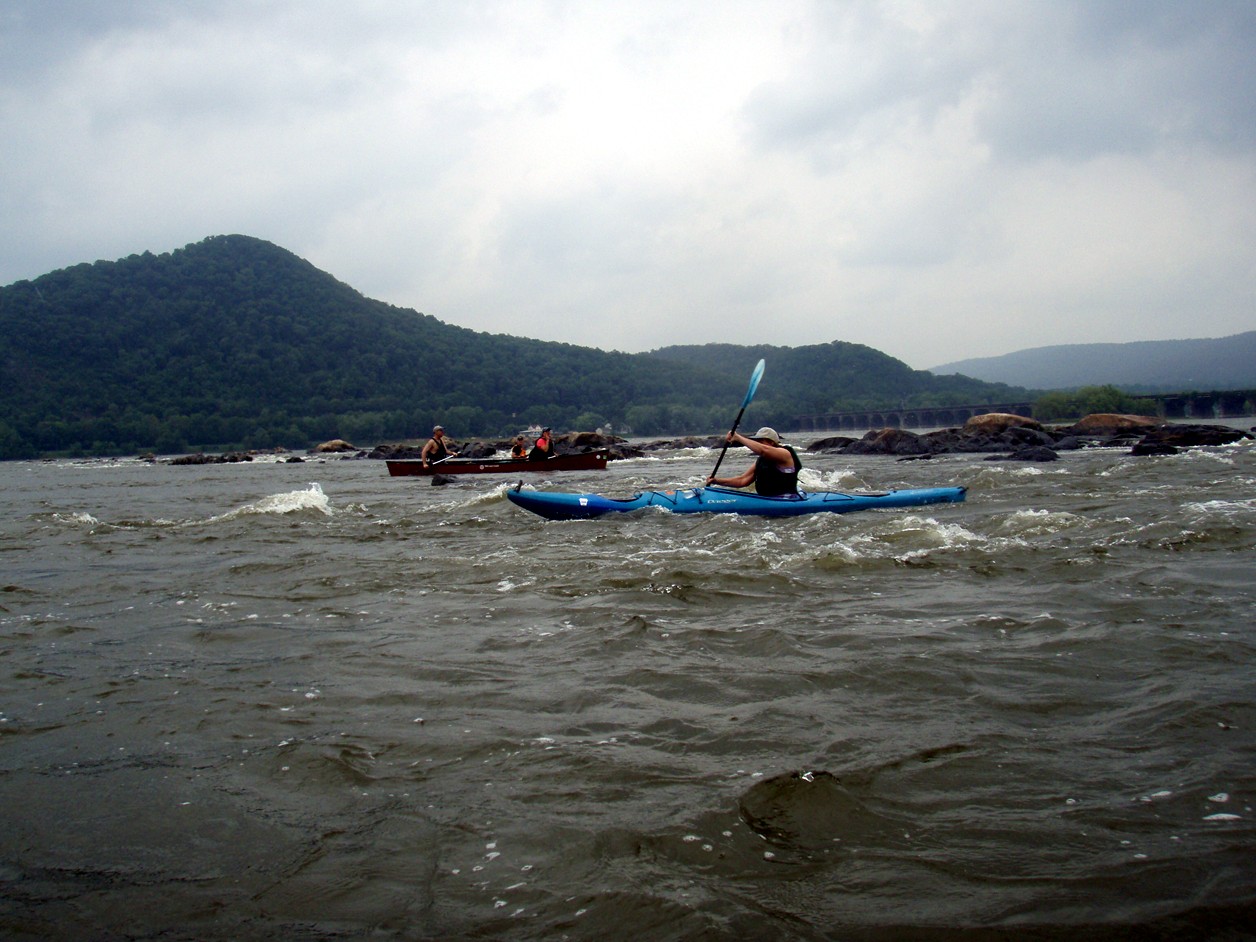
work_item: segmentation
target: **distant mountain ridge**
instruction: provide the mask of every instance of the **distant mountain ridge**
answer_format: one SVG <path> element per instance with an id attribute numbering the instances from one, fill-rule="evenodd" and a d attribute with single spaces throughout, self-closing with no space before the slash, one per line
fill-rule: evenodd
<path id="1" fill-rule="evenodd" d="M 1256 330 L 1221 338 L 1061 345 L 1025 349 L 1000 356 L 965 359 L 933 367 L 928 371 L 940 375 L 960 374 L 989 382 L 1013 383 L 1033 389 L 1046 390 L 1108 385 L 1138 393 L 1201 391 L 1256 388 Z"/>

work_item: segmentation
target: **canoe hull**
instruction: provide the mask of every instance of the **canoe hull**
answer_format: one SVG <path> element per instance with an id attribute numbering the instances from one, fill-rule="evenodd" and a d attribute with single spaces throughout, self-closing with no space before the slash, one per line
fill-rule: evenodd
<path id="1" fill-rule="evenodd" d="M 559 455 L 545 460 L 535 461 L 508 459 L 487 459 L 481 460 L 454 458 L 424 467 L 421 459 L 386 459 L 390 476 L 421 476 L 465 474 L 510 474 L 543 472 L 605 470 L 609 456 L 601 451 L 575 454 Z"/>
<path id="2" fill-rule="evenodd" d="M 506 493 L 514 504 L 548 519 L 563 520 L 596 518 L 608 514 L 655 508 L 674 513 L 731 513 L 741 515 L 781 517 L 805 515 L 815 513 L 845 513 L 869 509 L 910 507 L 941 503 L 956 503 L 965 500 L 966 487 L 948 487 L 900 490 L 867 494 L 848 494 L 836 492 L 818 492 L 786 497 L 765 497 L 742 491 L 717 487 L 699 487 L 670 491 L 645 491 L 623 500 L 596 495 L 524 490 L 519 485 Z"/>

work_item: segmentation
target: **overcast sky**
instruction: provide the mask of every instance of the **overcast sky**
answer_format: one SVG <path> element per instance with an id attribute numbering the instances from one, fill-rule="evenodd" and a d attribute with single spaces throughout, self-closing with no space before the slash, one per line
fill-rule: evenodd
<path id="1" fill-rule="evenodd" d="M 1226 336 L 1256 328 L 1256 9 L 1253 0 L 709 0 L 518 2 L 366 0 L 0 0 L 0 285 L 84 261 L 170 251 L 213 234 L 242 233 L 278 243 L 364 293 L 472 329 L 635 352 L 678 343 L 864 343 L 919 368 L 1049 344 Z"/>

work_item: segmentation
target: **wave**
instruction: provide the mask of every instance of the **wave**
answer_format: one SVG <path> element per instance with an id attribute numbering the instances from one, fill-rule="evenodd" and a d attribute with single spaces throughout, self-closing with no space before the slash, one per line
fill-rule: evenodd
<path id="1" fill-rule="evenodd" d="M 327 516 L 331 516 L 333 512 L 329 500 L 318 483 L 314 482 L 307 489 L 282 493 L 269 496 L 242 506 L 226 513 L 209 518 L 206 522 L 212 523 L 255 515 L 282 515 L 310 510 L 317 511 Z"/>
<path id="2" fill-rule="evenodd" d="M 80 528 L 95 532 L 174 528 L 218 523 L 258 515 L 282 515 L 312 511 L 328 516 L 333 514 L 331 503 L 318 483 L 311 483 L 307 489 L 270 495 L 223 513 L 203 519 L 175 520 L 160 517 L 150 518 L 107 520 L 85 511 L 51 513 L 50 519 L 60 525 L 75 529 Z"/>

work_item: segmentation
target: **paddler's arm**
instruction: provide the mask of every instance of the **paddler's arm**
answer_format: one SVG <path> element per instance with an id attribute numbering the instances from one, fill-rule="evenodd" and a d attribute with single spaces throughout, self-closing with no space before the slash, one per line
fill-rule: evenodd
<path id="1" fill-rule="evenodd" d="M 730 478 L 717 478 L 713 476 L 709 476 L 706 481 L 707 486 L 714 485 L 733 488 L 743 488 L 748 486 L 753 482 L 755 475 L 755 469 L 753 465 L 740 475 Z"/>
<path id="2" fill-rule="evenodd" d="M 790 451 L 784 447 L 767 442 L 748 438 L 738 433 L 732 433 L 729 438 L 729 443 L 739 442 L 756 454 L 766 457 L 783 470 L 794 467 L 794 459 Z"/>

